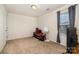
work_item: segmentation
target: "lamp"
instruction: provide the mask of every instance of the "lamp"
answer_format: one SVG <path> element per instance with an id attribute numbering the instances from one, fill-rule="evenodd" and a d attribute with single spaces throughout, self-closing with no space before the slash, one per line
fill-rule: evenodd
<path id="1" fill-rule="evenodd" d="M 44 27 L 44 32 L 47 34 L 49 32 L 48 27 Z"/>
<path id="2" fill-rule="evenodd" d="M 46 36 L 46 40 L 44 41 L 48 42 L 49 41 L 48 38 L 48 31 L 49 33 L 48 27 L 44 27 L 44 32 Z"/>

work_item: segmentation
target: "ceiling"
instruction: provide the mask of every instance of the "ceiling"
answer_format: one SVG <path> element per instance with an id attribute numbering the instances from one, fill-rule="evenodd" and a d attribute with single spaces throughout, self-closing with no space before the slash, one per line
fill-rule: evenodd
<path id="1" fill-rule="evenodd" d="M 5 6 L 8 12 L 11 13 L 19 14 L 29 16 L 37 17 L 45 14 L 55 10 L 58 8 L 59 8 L 65 5 L 66 4 L 37 4 L 37 9 L 35 10 L 32 9 L 30 4 L 6 4 Z"/>

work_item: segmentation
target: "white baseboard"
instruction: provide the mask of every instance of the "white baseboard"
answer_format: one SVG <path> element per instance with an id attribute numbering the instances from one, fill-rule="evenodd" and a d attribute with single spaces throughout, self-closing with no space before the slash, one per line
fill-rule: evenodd
<path id="1" fill-rule="evenodd" d="M 6 41 L 4 41 L 4 42 L 0 48 L 0 54 L 6 45 Z"/>
<path id="2" fill-rule="evenodd" d="M 10 38 L 7 40 L 14 40 L 24 38 L 33 37 L 31 36 L 24 36 L 22 37 Z"/>
<path id="3" fill-rule="evenodd" d="M 66 47 L 66 46 L 60 43 L 55 42 L 57 41 L 49 40 L 51 41 L 63 46 Z"/>

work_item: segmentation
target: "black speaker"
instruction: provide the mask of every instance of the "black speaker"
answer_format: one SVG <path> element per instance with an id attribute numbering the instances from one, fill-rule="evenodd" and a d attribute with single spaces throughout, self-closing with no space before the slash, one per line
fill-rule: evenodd
<path id="1" fill-rule="evenodd" d="M 76 28 L 74 27 L 68 27 L 67 30 L 67 52 L 71 52 L 70 51 L 72 48 L 77 46 L 77 39 L 78 41 L 77 37 Z"/>

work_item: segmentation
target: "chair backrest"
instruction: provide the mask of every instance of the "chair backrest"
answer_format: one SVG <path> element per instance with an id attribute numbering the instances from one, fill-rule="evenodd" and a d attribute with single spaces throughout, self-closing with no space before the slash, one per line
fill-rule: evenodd
<path id="1" fill-rule="evenodd" d="M 43 33 L 41 32 L 43 31 L 38 28 L 37 27 L 35 32 L 38 33 Z"/>

